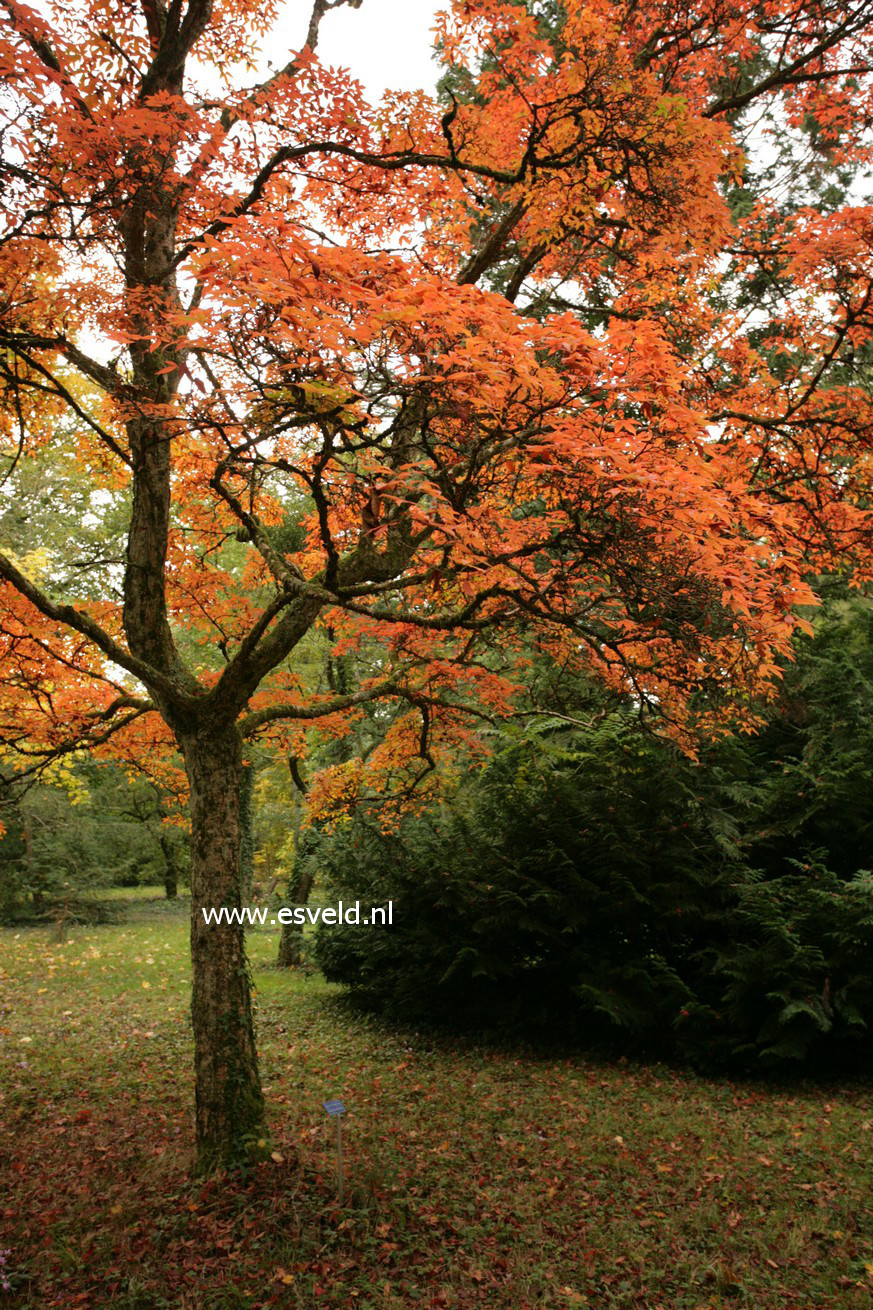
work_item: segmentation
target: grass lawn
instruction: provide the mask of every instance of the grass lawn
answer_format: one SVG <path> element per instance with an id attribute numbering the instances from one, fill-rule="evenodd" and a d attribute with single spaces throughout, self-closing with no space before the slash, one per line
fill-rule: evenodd
<path id="1" fill-rule="evenodd" d="M 0 930 L 0 1240 L 14 1284 L 0 1306 L 151 1310 L 253 1310 L 257 1307 L 498 1307 L 637 1307 L 641 1310 L 750 1307 L 760 1310 L 870 1306 L 873 1299 L 873 1088 L 779 1088 L 706 1080 L 662 1068 L 524 1056 L 387 1032 L 350 1014 L 321 978 L 274 970 L 275 931 L 251 935 L 262 1067 L 275 1139 L 275 1158 L 242 1178 L 194 1182 L 189 1177 L 192 1135 L 186 908 L 166 906 L 157 896 L 128 900 L 129 922 L 72 931 L 63 944 L 45 929 Z M 345 1098 L 346 1206 L 336 1205 L 332 1128 L 320 1106 L 332 1094 Z"/>

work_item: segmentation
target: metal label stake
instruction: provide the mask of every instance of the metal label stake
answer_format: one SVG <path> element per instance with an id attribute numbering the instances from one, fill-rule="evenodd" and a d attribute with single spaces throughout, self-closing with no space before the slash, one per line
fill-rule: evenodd
<path id="1" fill-rule="evenodd" d="M 329 1116 L 336 1119 L 338 1194 L 338 1202 L 342 1205 L 344 1200 L 343 1183 L 342 1148 L 341 1118 L 345 1111 L 344 1103 L 338 1099 L 333 1099 L 323 1103 L 323 1107 Z"/>

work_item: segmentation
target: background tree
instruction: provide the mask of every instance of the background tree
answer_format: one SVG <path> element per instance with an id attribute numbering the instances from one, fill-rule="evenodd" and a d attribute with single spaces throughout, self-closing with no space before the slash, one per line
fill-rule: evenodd
<path id="1" fill-rule="evenodd" d="M 542 711 L 495 730 L 491 760 L 483 770 L 462 774 L 440 804 L 402 819 L 396 831 L 383 831 L 379 796 L 359 797 L 346 818 L 310 835 L 311 858 L 327 880 L 326 895 L 371 904 L 394 903 L 393 925 L 380 931 L 320 926 L 314 951 L 328 978 L 349 985 L 355 998 L 405 1021 L 513 1034 L 616 1051 L 677 1056 L 700 1065 L 760 1070 L 775 1065 L 812 1069 L 864 1068 L 873 1022 L 873 884 L 870 835 L 871 758 L 865 738 L 873 719 L 869 600 L 844 598 L 845 586 L 826 579 L 815 641 L 802 637 L 760 734 L 710 744 L 695 763 L 668 742 L 641 731 L 633 708 L 541 661 L 531 662 L 530 689 Z"/>
<path id="2" fill-rule="evenodd" d="M 0 915 L 5 919 L 56 919 L 61 916 L 89 920 L 109 913 L 99 894 L 109 887 L 162 883 L 169 899 L 176 896 L 180 881 L 187 876 L 187 837 L 183 817 L 169 792 L 113 763 L 98 763 L 91 759 L 67 755 L 35 777 L 10 777 L 5 780 L 4 832 L 0 838 Z"/>
<path id="3" fill-rule="evenodd" d="M 123 820 L 139 828 L 139 844 L 156 875 L 156 881 L 162 882 L 168 901 L 177 897 L 181 883 L 188 881 L 189 844 L 184 805 L 186 798 L 173 793 L 162 782 L 128 773 L 116 778 L 114 793 L 104 786 L 93 799 Z M 136 882 L 147 882 L 147 876 L 139 875 Z"/>
<path id="4" fill-rule="evenodd" d="M 873 616 L 869 597 L 849 591 L 842 579 L 823 579 L 819 585 L 825 601 L 816 622 L 816 639 L 800 642 L 796 660 L 786 667 L 777 698 L 767 710 L 765 724 L 755 737 L 724 744 L 713 759 L 732 783 L 736 803 L 742 805 L 747 860 L 771 876 L 784 875 L 793 859 L 812 864 L 819 860 L 841 877 L 849 877 L 859 868 L 873 868 L 873 797 L 870 784 L 873 750 Z"/>
<path id="5" fill-rule="evenodd" d="M 380 696 L 399 706 L 365 768 L 394 774 L 398 802 L 422 787 L 477 710 L 499 715 L 512 704 L 529 627 L 545 651 L 626 691 L 677 736 L 755 720 L 751 697 L 768 683 L 811 595 L 804 576 L 866 546 L 869 401 L 850 364 L 871 330 L 871 212 L 861 207 L 783 214 L 759 200 L 742 220 L 726 195 L 741 176 L 743 111 L 770 100 L 797 131 L 814 117 L 817 149 L 856 169 L 867 159 L 870 15 L 865 4 L 771 3 L 733 9 L 705 0 L 680 14 L 662 3 L 524 6 L 492 0 L 459 0 L 440 22 L 439 41 L 452 80 L 441 101 L 416 92 L 370 107 L 348 74 L 320 66 L 313 54 L 327 3 L 316 0 L 304 50 L 254 87 L 233 82 L 277 17 L 274 6 L 204 0 L 36 10 L 5 0 L 3 171 L 7 214 L 0 255 L 0 367 L 5 441 L 19 460 L 49 461 L 59 432 L 74 431 L 78 467 L 126 508 L 123 563 L 99 594 L 56 570 L 40 577 L 12 552 L 0 556 L 5 683 L 0 706 L 11 746 L 55 752 L 147 734 L 183 755 L 190 791 L 197 1144 L 201 1168 L 231 1160 L 262 1138 L 263 1120 L 242 929 L 205 925 L 201 908 L 240 902 L 239 788 L 244 739 L 262 733 L 296 752 L 302 723 L 341 735 L 344 715 Z M 321 624 L 335 633 L 334 655 L 377 641 L 384 651 L 378 675 L 351 691 L 308 696 L 290 657 Z M 328 777 L 317 799 L 324 808 L 359 786 L 363 767 L 350 760 Z M 752 320 L 737 299 L 763 273 L 773 285 Z M 499 659 L 479 659 L 483 642 L 500 630 Z"/>

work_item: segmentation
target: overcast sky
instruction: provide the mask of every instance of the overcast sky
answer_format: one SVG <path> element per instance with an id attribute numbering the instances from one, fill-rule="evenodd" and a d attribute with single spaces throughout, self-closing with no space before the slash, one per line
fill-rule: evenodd
<path id="1" fill-rule="evenodd" d="M 322 62 L 331 66 L 348 68 L 363 85 L 371 100 L 378 98 L 386 88 L 405 90 L 421 88 L 434 91 L 439 68 L 431 59 L 433 39 L 431 30 L 437 10 L 448 7 L 448 0 L 363 0 L 361 7 L 355 11 L 344 6 L 326 14 L 321 24 L 318 53 Z M 304 41 L 311 7 L 310 0 L 290 0 L 286 21 L 282 24 L 281 36 L 288 49 L 299 48 Z M 277 52 L 273 62 L 278 62 L 284 52 Z"/>

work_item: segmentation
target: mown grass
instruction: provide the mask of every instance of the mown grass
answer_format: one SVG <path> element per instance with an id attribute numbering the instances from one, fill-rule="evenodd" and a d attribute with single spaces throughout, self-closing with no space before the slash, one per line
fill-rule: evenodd
<path id="1" fill-rule="evenodd" d="M 389 1032 L 350 1013 L 320 977 L 272 969 L 276 932 L 258 931 L 250 937 L 263 1072 L 277 1157 L 240 1178 L 191 1181 L 191 1073 L 186 910 L 147 896 L 129 899 L 130 922 L 73 930 L 63 944 L 44 928 L 0 932 L 0 1241 L 13 1289 L 0 1302 L 26 1310 L 82 1306 L 102 1310 L 243 1310 L 322 1307 L 622 1307 L 661 1310 L 756 1306 L 758 1310 L 870 1306 L 873 1289 L 873 1226 L 871 1222 L 873 1099 L 871 1088 L 780 1088 L 707 1080 L 667 1069 L 510 1053 Z M 330 1094 L 344 1097 L 347 1204 L 336 1205 L 332 1130 L 320 1105 Z"/>

